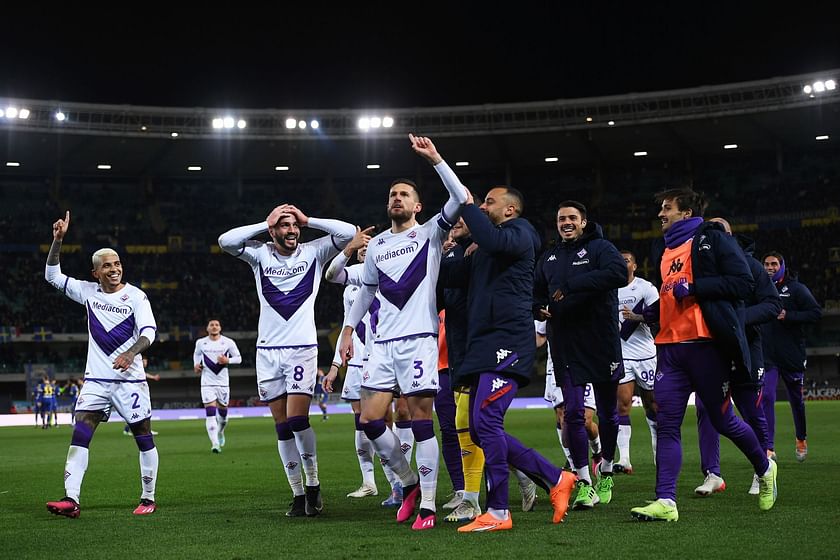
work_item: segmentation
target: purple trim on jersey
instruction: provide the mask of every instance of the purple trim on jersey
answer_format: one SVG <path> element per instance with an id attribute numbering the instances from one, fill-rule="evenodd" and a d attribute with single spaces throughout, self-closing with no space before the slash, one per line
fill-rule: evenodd
<path id="1" fill-rule="evenodd" d="M 335 238 L 332 234 L 330 237 L 332 243 L 336 250 L 341 251 L 343 247 L 339 247 L 336 243 Z"/>
<path id="2" fill-rule="evenodd" d="M 379 290 L 382 295 L 395 306 L 401 310 L 415 292 L 418 287 L 427 276 L 427 264 L 428 258 L 429 240 L 427 240 L 423 246 L 407 267 L 399 281 L 393 280 L 386 274 L 377 268 L 379 279 Z"/>
<path id="3" fill-rule="evenodd" d="M 633 334 L 642 322 L 631 320 L 626 320 L 621 323 L 620 332 L 620 336 L 622 340 L 627 341 Z M 632 312 L 639 315 L 643 314 L 645 306 L 643 300 L 637 303 L 632 310 Z"/>
<path id="4" fill-rule="evenodd" d="M 423 395 L 435 396 L 438 392 L 434 389 L 426 389 L 408 393 L 403 392 L 401 395 L 407 397 L 412 396 Z"/>
<path id="5" fill-rule="evenodd" d="M 62 291 L 65 295 L 66 293 L 66 287 L 68 283 L 70 278 L 68 276 L 65 280 L 64 286 L 63 286 Z"/>
<path id="6" fill-rule="evenodd" d="M 509 356 L 495 368 L 495 371 L 502 371 L 519 359 L 518 353 L 514 352 Z"/>
<path id="7" fill-rule="evenodd" d="M 206 354 L 203 354 L 203 359 L 204 365 L 208 367 L 214 374 L 218 375 L 226 366 L 215 362 L 209 358 Z"/>
<path id="8" fill-rule="evenodd" d="M 652 356 L 647 358 L 641 359 L 633 359 L 623 358 L 624 361 L 628 361 L 639 362 L 651 360 L 656 358 L 656 354 Z"/>
<path id="9" fill-rule="evenodd" d="M 145 379 L 143 380 L 112 379 L 89 378 L 84 379 L 85 382 L 90 381 L 101 383 L 110 383 L 108 382 L 117 383 L 146 383 Z"/>
<path id="10" fill-rule="evenodd" d="M 396 389 L 392 388 L 393 389 L 387 389 L 370 387 L 363 385 L 361 385 L 361 389 L 378 392 L 387 393 L 392 393 L 396 394 Z"/>
<path id="11" fill-rule="evenodd" d="M 437 224 L 443 231 L 448 231 L 454 226 L 446 218 L 442 209 L 441 212 L 441 217 L 438 219 Z"/>
<path id="12" fill-rule="evenodd" d="M 143 333 L 141 332 L 146 329 L 151 329 L 155 331 L 157 331 L 157 328 L 154 326 L 145 326 L 141 328 L 140 327 L 139 333 Z"/>
<path id="13" fill-rule="evenodd" d="M 359 321 L 355 328 L 355 331 L 357 336 L 363 345 L 367 344 L 366 343 L 366 329 L 364 321 Z"/>
<path id="14" fill-rule="evenodd" d="M 105 328 L 90 308 L 89 304 L 86 304 L 88 312 L 88 317 L 89 331 L 91 336 L 102 351 L 109 356 L 121 346 L 132 338 L 136 324 L 134 315 L 132 314 L 110 330 Z"/>
<path id="15" fill-rule="evenodd" d="M 268 403 L 270 403 L 286 397 L 288 393 L 284 393 L 282 394 L 270 399 L 261 399 L 261 402 Z"/>
<path id="16" fill-rule="evenodd" d="M 257 346 L 256 349 L 289 349 L 306 348 L 317 347 L 317 344 L 307 344 L 309 345 L 304 345 L 282 346 Z"/>
<path id="17" fill-rule="evenodd" d="M 348 362 L 347 367 L 351 367 L 360 368 L 364 367 L 363 364 L 357 364 L 349 363 Z M 365 359 L 364 361 L 366 361 Z"/>
<path id="18" fill-rule="evenodd" d="M 381 303 L 375 296 L 369 308 L 371 331 L 374 334 L 376 334 L 378 325 L 379 313 L 381 307 Z"/>
<path id="19" fill-rule="evenodd" d="M 287 392 L 286 395 L 305 395 L 312 396 L 314 392 L 310 391 L 310 392 L 297 391 L 295 392 Z"/>
<path id="20" fill-rule="evenodd" d="M 314 283 L 316 266 L 314 262 L 309 267 L 309 269 L 297 286 L 288 292 L 284 293 L 275 286 L 263 273 L 261 268 L 259 268 L 260 279 L 263 296 L 269 305 L 283 317 L 287 321 L 291 318 L 314 291 Z"/>
<path id="21" fill-rule="evenodd" d="M 341 397 L 341 400 L 343 400 L 347 402 L 360 402 L 360 399 L 353 399 L 349 398 Z"/>
<path id="22" fill-rule="evenodd" d="M 417 338 L 431 336 L 437 337 L 439 333 L 429 332 L 423 333 L 418 333 L 395 338 L 391 339 L 374 341 L 375 344 L 379 344 L 389 342 Z"/>

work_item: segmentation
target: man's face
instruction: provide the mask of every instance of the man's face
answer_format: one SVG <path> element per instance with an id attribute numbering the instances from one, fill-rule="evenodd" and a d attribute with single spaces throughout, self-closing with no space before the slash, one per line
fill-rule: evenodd
<path id="1" fill-rule="evenodd" d="M 460 218 L 456 224 L 451 228 L 450 235 L 453 241 L 467 237 L 470 233 L 469 229 L 464 222 L 463 218 Z"/>
<path id="2" fill-rule="evenodd" d="M 357 250 L 357 260 L 360 262 L 364 262 L 365 259 L 368 246 L 368 243 L 365 243 L 362 247 Z"/>
<path id="3" fill-rule="evenodd" d="M 93 275 L 104 288 L 115 288 L 120 285 L 123 273 L 121 262 L 118 255 L 111 254 L 102 256 L 98 267 L 93 270 Z"/>
<path id="4" fill-rule="evenodd" d="M 398 223 L 404 223 L 411 220 L 415 215 L 421 211 L 422 206 L 417 197 L 417 193 L 411 185 L 399 183 L 390 188 L 387 209 L 389 219 Z"/>
<path id="5" fill-rule="evenodd" d="M 686 219 L 692 215 L 692 210 L 679 210 L 676 199 L 665 199 L 662 203 L 661 209 L 658 215 L 661 221 L 661 225 L 663 233 L 667 231 L 676 222 Z"/>
<path id="6" fill-rule="evenodd" d="M 290 216 L 284 216 L 279 219 L 275 225 L 269 228 L 269 233 L 278 248 L 284 252 L 290 253 L 296 250 L 300 233 L 299 227 L 294 217 Z"/>
<path id="7" fill-rule="evenodd" d="M 221 326 L 219 320 L 210 320 L 206 328 L 208 334 L 212 336 L 220 335 L 221 331 Z"/>
<path id="8" fill-rule="evenodd" d="M 501 188 L 494 188 L 489 191 L 484 201 L 479 207 L 489 218 L 493 224 L 497 225 L 513 217 L 515 213 L 514 207 L 510 202 L 509 198 L 505 189 Z"/>
<path id="9" fill-rule="evenodd" d="M 629 253 L 622 253 L 622 256 L 626 264 L 628 273 L 628 278 L 633 278 L 636 270 L 637 270 L 637 264 L 633 255 Z"/>
<path id="10" fill-rule="evenodd" d="M 557 228 L 560 236 L 563 241 L 570 241 L 575 240 L 581 236 L 587 223 L 587 219 L 583 218 L 581 213 L 577 208 L 569 207 L 562 207 L 558 209 L 557 218 Z"/>
<path id="11" fill-rule="evenodd" d="M 781 267 L 781 262 L 777 257 L 773 256 L 769 256 L 764 259 L 763 265 L 766 271 L 771 277 L 779 271 Z"/>

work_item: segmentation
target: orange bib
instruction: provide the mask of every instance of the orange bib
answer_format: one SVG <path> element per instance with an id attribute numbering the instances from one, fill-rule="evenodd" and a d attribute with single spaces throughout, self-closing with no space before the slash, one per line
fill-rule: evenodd
<path id="1" fill-rule="evenodd" d="M 694 284 L 691 256 L 691 251 L 693 239 L 687 241 L 674 249 L 666 248 L 661 261 L 661 275 L 663 283 L 660 289 L 660 331 L 655 340 L 657 344 L 673 343 L 712 338 L 710 331 L 703 318 L 699 304 L 694 296 L 684 297 L 681 302 L 677 301 L 673 294 L 673 287 L 679 283 Z"/>

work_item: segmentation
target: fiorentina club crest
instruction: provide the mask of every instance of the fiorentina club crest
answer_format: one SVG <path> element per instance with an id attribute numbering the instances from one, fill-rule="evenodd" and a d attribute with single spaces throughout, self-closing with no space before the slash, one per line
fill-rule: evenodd
<path id="1" fill-rule="evenodd" d="M 425 465 L 421 465 L 418 469 L 419 473 L 423 476 L 427 476 L 434 471 L 430 468 Z"/>
<path id="2" fill-rule="evenodd" d="M 406 236 L 413 239 L 414 238 L 416 238 L 417 234 L 417 232 L 416 231 L 412 231 Z"/>
<path id="3" fill-rule="evenodd" d="M 120 296 L 120 300 L 124 302 L 128 301 L 129 297 L 129 295 L 128 294 L 124 294 L 121 298 Z"/>
<path id="4" fill-rule="evenodd" d="M 587 253 L 586 249 L 584 248 L 582 249 L 577 254 L 577 255 L 579 258 L 583 258 Z"/>

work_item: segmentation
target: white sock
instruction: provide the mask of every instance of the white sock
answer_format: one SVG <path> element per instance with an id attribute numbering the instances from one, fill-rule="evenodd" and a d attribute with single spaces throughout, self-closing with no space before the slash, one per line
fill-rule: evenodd
<path id="1" fill-rule="evenodd" d="M 468 501 L 474 505 L 478 505 L 479 497 L 479 492 L 469 492 L 465 491 L 463 496 L 464 500 L 464 501 Z"/>
<path id="2" fill-rule="evenodd" d="M 502 509 L 488 508 L 487 511 L 488 513 L 498 520 L 507 520 L 509 513 L 507 509 Z"/>
<path id="3" fill-rule="evenodd" d="M 676 504 L 674 500 L 668 499 L 658 499 L 659 502 L 665 505 L 672 507 L 676 507 Z"/>
<path id="4" fill-rule="evenodd" d="M 410 466 L 400 448 L 400 441 L 394 432 L 386 429 L 383 434 L 373 440 L 370 440 L 376 452 L 380 457 L 383 462 L 383 465 L 387 465 L 396 475 L 403 487 L 418 483 L 418 475 L 411 470 Z"/>
<path id="5" fill-rule="evenodd" d="M 556 430 L 558 435 L 558 439 L 560 443 L 561 446 L 564 446 L 562 433 L 562 429 L 561 428 L 557 428 Z"/>
<path id="6" fill-rule="evenodd" d="M 373 460 L 373 449 L 371 444 L 363 430 L 355 430 L 355 446 L 364 485 L 375 487 L 374 469 Z"/>
<path id="7" fill-rule="evenodd" d="M 395 423 L 393 429 L 400 443 L 400 448 L 410 466 L 412 459 L 412 454 L 415 444 L 415 440 L 412 428 L 410 426 L 405 428 L 398 428 Z"/>
<path id="8" fill-rule="evenodd" d="M 511 472 L 514 474 L 518 481 L 521 486 L 530 484 L 531 480 L 526 474 L 519 470 L 515 468 L 510 468 Z"/>
<path id="9" fill-rule="evenodd" d="M 139 458 L 141 475 L 142 489 L 141 499 L 146 499 L 154 501 L 155 497 L 155 488 L 159 462 L 158 449 L 155 447 L 147 451 L 140 451 Z"/>
<path id="10" fill-rule="evenodd" d="M 287 440 L 278 440 L 278 450 L 288 481 L 293 492 L 294 496 L 300 496 L 305 494 L 302 481 L 301 468 L 301 458 L 294 438 Z"/>
<path id="11" fill-rule="evenodd" d="M 654 461 L 654 465 L 656 460 L 657 442 L 657 422 L 645 417 L 648 424 L 651 435 L 652 449 Z"/>
<path id="12" fill-rule="evenodd" d="M 601 473 L 612 473 L 614 464 L 613 461 L 608 461 L 605 459 L 601 461 L 600 468 L 601 469 L 599 469 Z"/>
<path id="13" fill-rule="evenodd" d="M 212 447 L 219 447 L 218 427 L 217 422 L 217 416 L 207 416 L 205 420 L 206 426 L 206 430 L 212 445 Z"/>
<path id="14" fill-rule="evenodd" d="M 579 480 L 583 481 L 587 484 L 592 485 L 589 466 L 588 465 L 581 468 L 577 468 L 576 471 Z"/>
<path id="15" fill-rule="evenodd" d="M 627 465 L 631 464 L 630 457 L 630 442 L 632 430 L 630 425 L 619 425 L 618 428 L 617 445 L 619 453 L 620 461 L 622 464 Z"/>
<path id="16" fill-rule="evenodd" d="M 601 447 L 600 436 L 597 436 L 593 439 L 589 439 L 589 444 L 592 454 L 599 454 L 601 451 Z"/>
<path id="17" fill-rule="evenodd" d="M 85 447 L 70 445 L 68 452 L 65 467 L 65 494 L 79 503 L 81 485 L 88 465 L 89 453 L 89 449 Z"/>
<path id="18" fill-rule="evenodd" d="M 227 416 L 223 416 L 219 414 L 217 414 L 216 419 L 217 417 L 218 429 L 219 433 L 223 432 L 226 427 L 227 423 L 228 423 Z"/>
<path id="19" fill-rule="evenodd" d="M 318 469 L 316 447 L 316 438 L 314 430 L 310 427 L 302 431 L 297 431 L 293 432 L 295 441 L 303 464 L 303 468 L 306 476 L 306 486 L 319 486 Z"/>
<path id="20" fill-rule="evenodd" d="M 382 463 L 381 458 L 379 462 L 385 476 L 392 490 L 397 484 L 401 484 L 400 478 L 396 475 L 391 467 Z M 371 448 L 373 447 L 371 443 Z M 375 450 L 373 453 L 375 454 Z"/>
<path id="21" fill-rule="evenodd" d="M 572 459 L 571 453 L 569 448 L 565 446 L 562 447 L 562 448 L 567 460 L 569 465 L 574 469 L 575 468 L 574 463 Z"/>
<path id="22" fill-rule="evenodd" d="M 416 461 L 420 477 L 421 499 L 420 508 L 427 509 L 432 511 L 436 511 L 435 502 L 440 452 L 438 441 L 436 437 L 432 437 L 424 441 L 416 442 Z"/>

